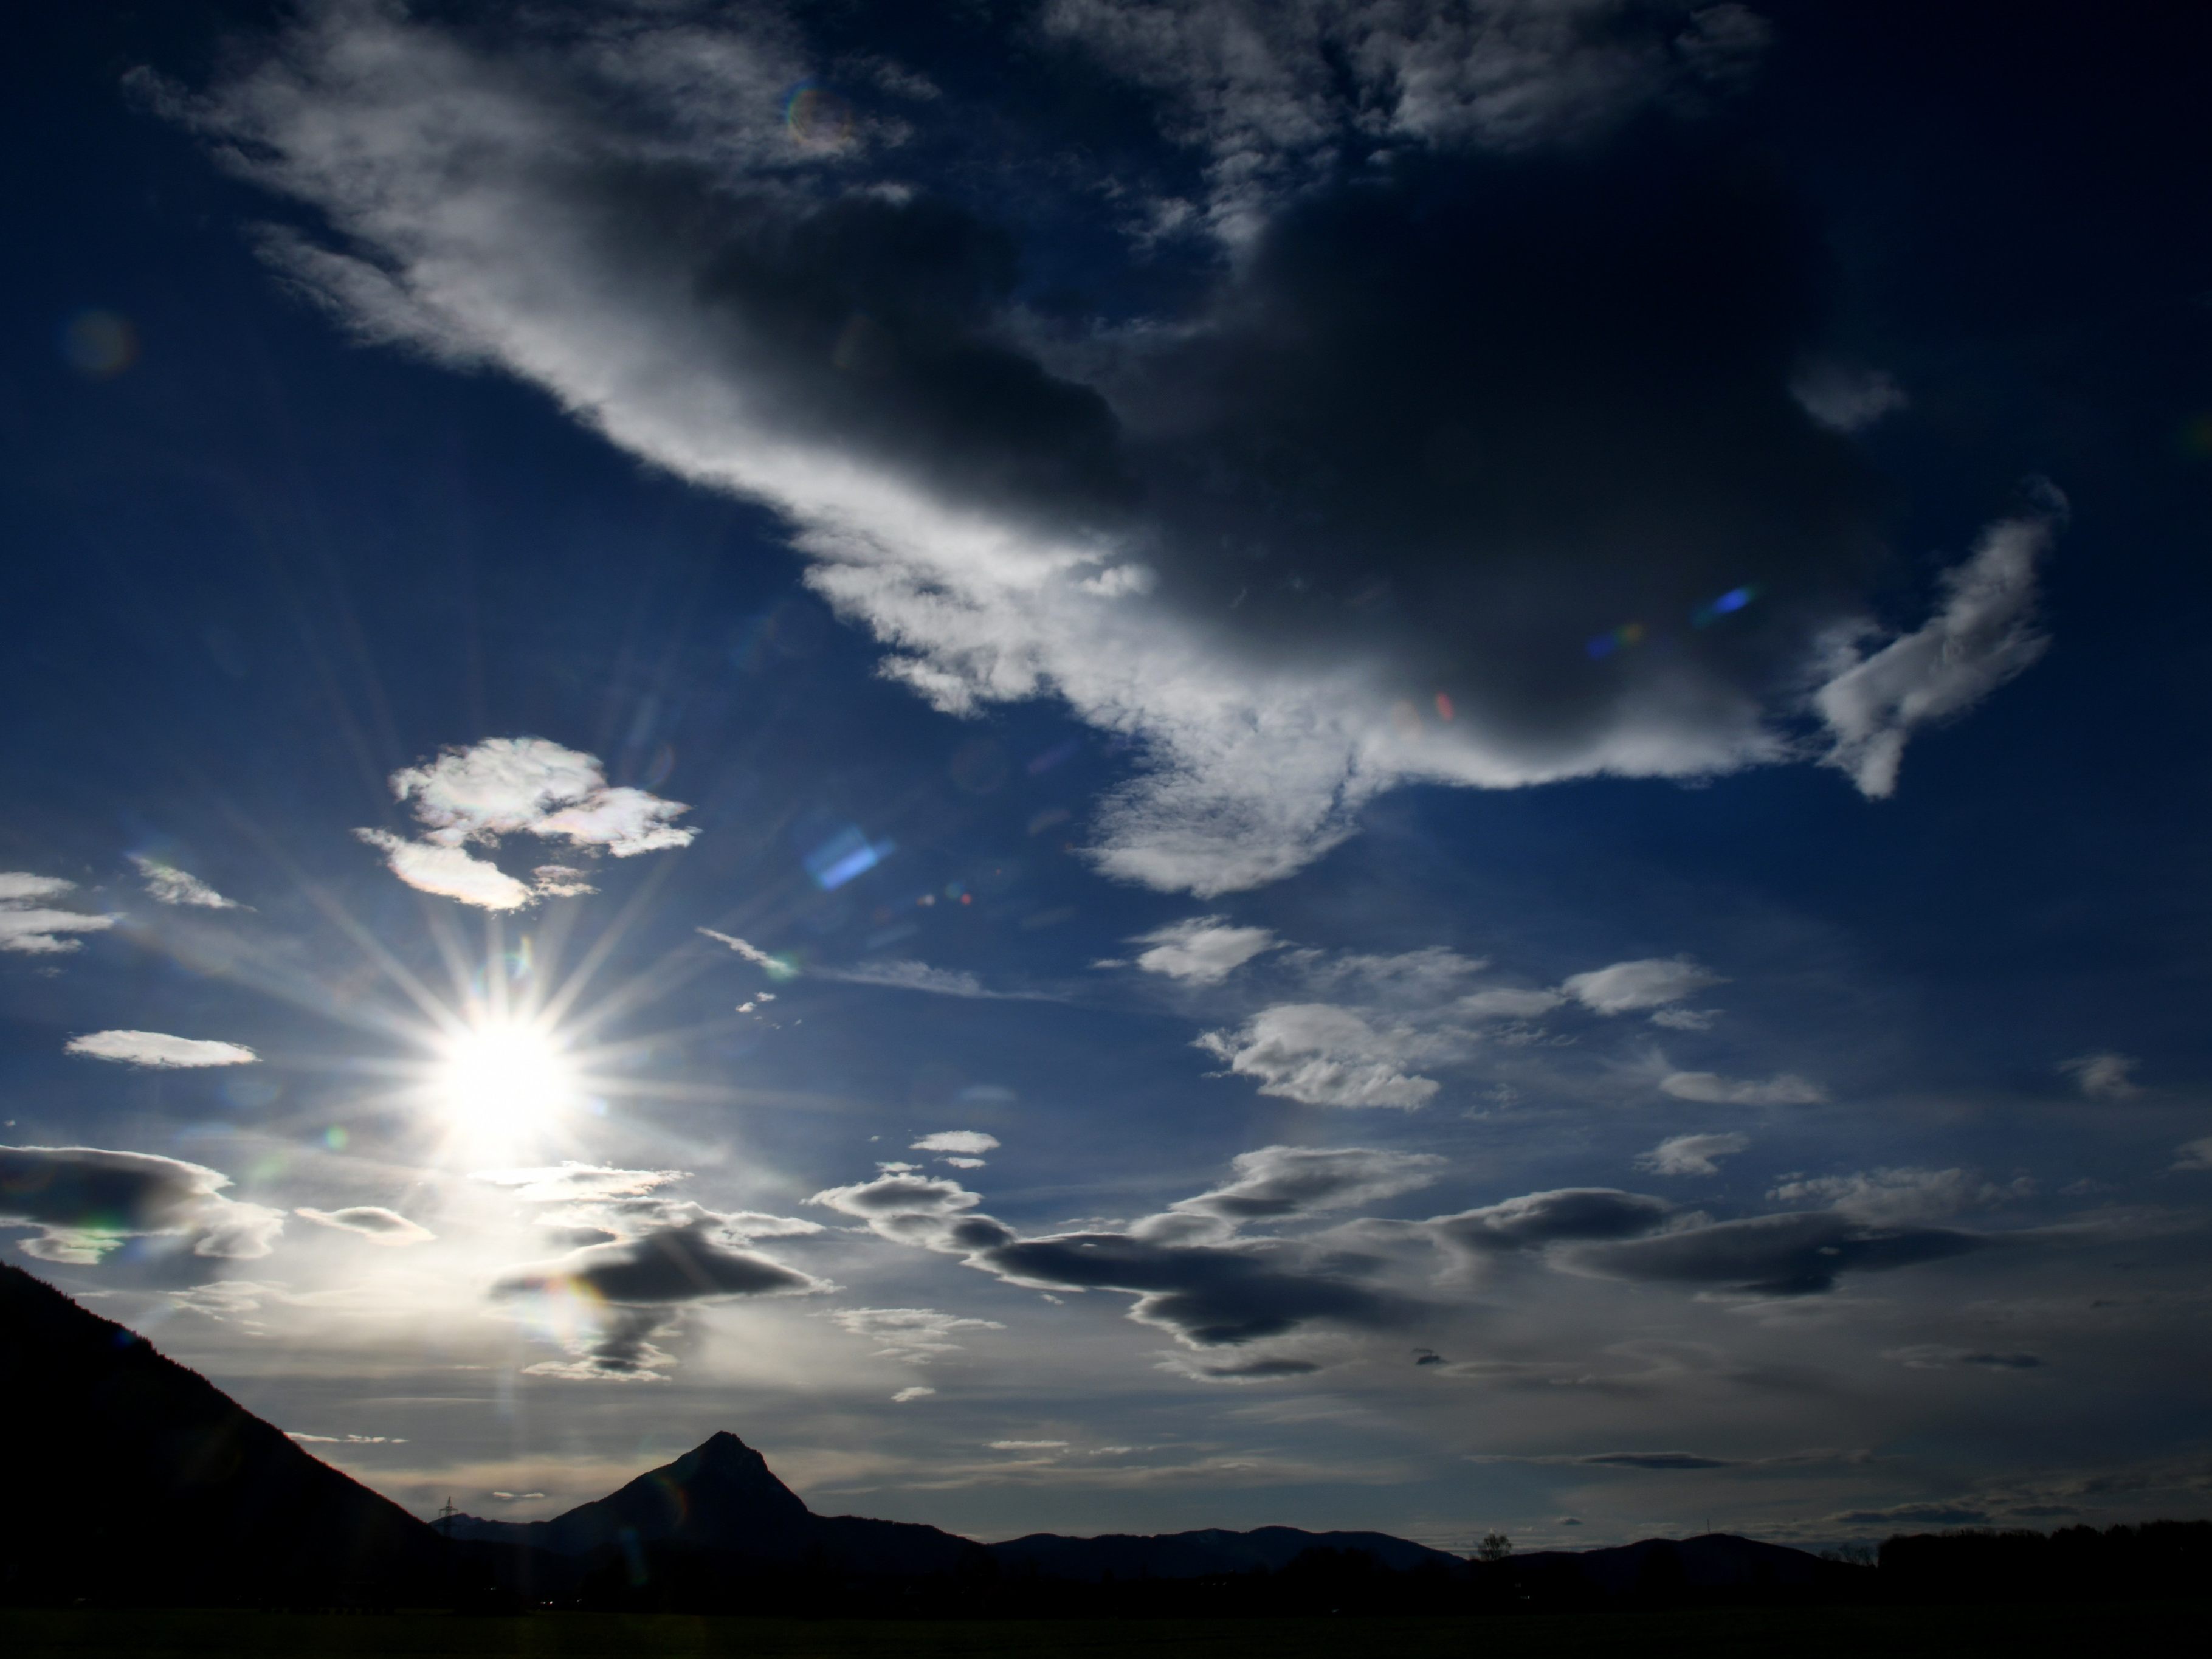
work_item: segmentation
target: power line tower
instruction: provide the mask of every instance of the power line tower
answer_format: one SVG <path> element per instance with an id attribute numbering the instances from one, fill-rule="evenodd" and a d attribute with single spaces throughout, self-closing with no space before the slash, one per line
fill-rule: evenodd
<path id="1" fill-rule="evenodd" d="M 452 1538 L 453 1523 L 459 1514 L 449 1493 L 439 1514 L 434 1526 L 449 1541 Z"/>

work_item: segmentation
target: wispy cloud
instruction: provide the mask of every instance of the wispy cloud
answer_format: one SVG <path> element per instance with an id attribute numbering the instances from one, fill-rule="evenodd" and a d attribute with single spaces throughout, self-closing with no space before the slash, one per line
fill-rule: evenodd
<path id="1" fill-rule="evenodd" d="M 66 935 L 105 930 L 115 925 L 115 916 L 55 909 L 36 902 L 58 897 L 75 890 L 75 882 L 24 872 L 0 872 L 0 951 L 29 955 L 61 955 L 81 950 L 82 941 Z"/>
<path id="2" fill-rule="evenodd" d="M 257 1064 L 259 1055 L 250 1047 L 228 1042 L 189 1038 L 148 1031 L 113 1030 L 91 1033 L 72 1038 L 65 1045 L 66 1053 L 150 1068 L 177 1069 Z"/>
<path id="3" fill-rule="evenodd" d="M 153 855 L 133 854 L 128 855 L 131 863 L 138 870 L 146 890 L 156 902 L 167 905 L 217 909 L 234 909 L 246 908 L 222 894 L 210 884 L 171 863 Z"/>

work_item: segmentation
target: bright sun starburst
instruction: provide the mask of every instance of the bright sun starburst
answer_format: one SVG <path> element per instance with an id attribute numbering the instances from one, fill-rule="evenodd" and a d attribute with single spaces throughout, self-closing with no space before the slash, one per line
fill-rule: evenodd
<path id="1" fill-rule="evenodd" d="M 456 1130 L 469 1139 L 482 1140 L 514 1139 L 548 1127 L 569 1103 L 576 1089 L 575 1072 L 561 1044 L 550 1033 L 527 1021 L 491 1020 L 471 1027 L 448 1041 L 436 1073 L 435 1085 L 443 1108 Z"/>

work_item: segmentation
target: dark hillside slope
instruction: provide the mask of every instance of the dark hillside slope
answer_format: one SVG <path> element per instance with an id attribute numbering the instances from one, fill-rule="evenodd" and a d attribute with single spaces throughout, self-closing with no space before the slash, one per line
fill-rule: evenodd
<path id="1" fill-rule="evenodd" d="M 1042 1577 L 1097 1583 L 1110 1576 L 1118 1580 L 1194 1578 L 1224 1574 L 1280 1571 L 1309 1549 L 1365 1552 L 1386 1569 L 1401 1572 L 1430 1562 L 1455 1571 L 1462 1565 L 1460 1558 L 1390 1535 L 1369 1532 L 1313 1533 L 1285 1527 L 1268 1527 L 1246 1531 L 1203 1529 L 1158 1536 L 1115 1534 L 1082 1538 L 1051 1534 L 1029 1534 L 988 1547 L 1002 1569 L 1030 1568 Z"/>
<path id="2" fill-rule="evenodd" d="M 306 1602 L 441 1593 L 445 1544 L 427 1524 L 306 1452 L 275 1427 L 245 1411 L 198 1374 L 161 1356 L 136 1335 L 16 1268 L 0 1265 L 0 1421 L 8 1425 L 5 1500 L 0 1503 L 0 1599 L 15 1601 Z"/>

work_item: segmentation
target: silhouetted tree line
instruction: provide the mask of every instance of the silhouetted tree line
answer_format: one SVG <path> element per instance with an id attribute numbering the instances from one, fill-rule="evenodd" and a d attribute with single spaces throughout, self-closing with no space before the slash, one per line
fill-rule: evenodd
<path id="1" fill-rule="evenodd" d="M 2197 1598 L 2212 1595 L 2212 1521 L 2160 1521 L 2103 1529 L 2080 1524 L 2046 1534 L 2028 1530 L 1967 1529 L 1893 1537 L 1881 1547 L 1879 1577 L 1884 1599 L 1909 1601 L 2032 1601 Z"/>

